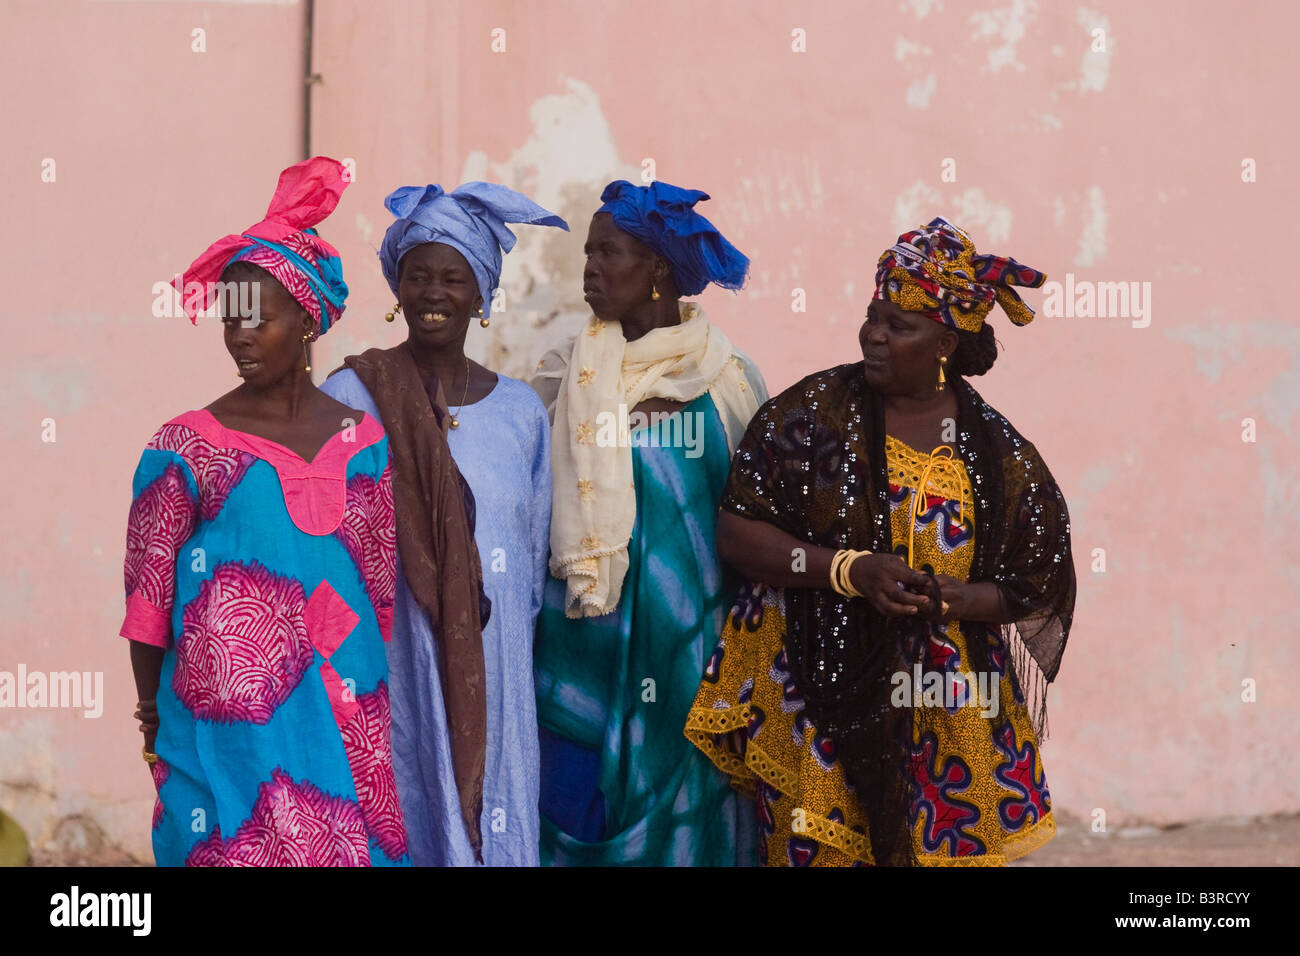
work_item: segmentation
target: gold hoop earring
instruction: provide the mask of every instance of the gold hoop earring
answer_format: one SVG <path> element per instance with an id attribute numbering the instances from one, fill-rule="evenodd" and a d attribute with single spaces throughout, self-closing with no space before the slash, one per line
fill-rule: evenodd
<path id="1" fill-rule="evenodd" d="M 400 313 L 401 309 L 400 303 L 395 303 L 392 311 L 386 313 L 385 320 L 390 323 L 395 320 L 396 314 Z"/>
<path id="2" fill-rule="evenodd" d="M 660 294 L 654 284 L 652 282 L 652 290 L 651 301 L 657 301 L 661 298 Z"/>
<path id="3" fill-rule="evenodd" d="M 480 317 L 480 327 L 487 328 L 490 324 L 490 319 L 484 316 L 483 306 L 480 304 L 477 309 L 477 313 Z"/>
<path id="4" fill-rule="evenodd" d="M 310 334 L 304 334 L 303 339 L 305 363 L 305 372 L 310 373 L 312 370 L 309 357 L 308 344 L 310 338 Z"/>
<path id="5" fill-rule="evenodd" d="M 946 381 L 945 374 L 945 367 L 948 361 L 946 356 L 939 356 L 939 364 L 940 362 L 938 382 L 935 389 L 940 392 L 944 390 Z"/>

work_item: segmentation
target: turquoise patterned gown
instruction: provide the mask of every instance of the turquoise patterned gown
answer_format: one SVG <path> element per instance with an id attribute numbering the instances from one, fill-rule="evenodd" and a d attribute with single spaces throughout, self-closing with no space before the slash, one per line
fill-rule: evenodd
<path id="1" fill-rule="evenodd" d="M 565 582 L 549 577 L 539 622 L 535 655 L 539 721 L 542 733 L 542 862 L 547 865 L 746 865 L 754 863 L 752 812 L 730 788 L 727 780 L 685 737 L 682 729 L 737 584 L 719 563 L 714 546 L 717 509 L 731 463 L 724 428 L 707 392 L 681 410 L 704 424 L 698 458 L 689 447 L 669 447 L 666 422 L 632 432 L 636 519 L 629 550 L 630 563 L 618 608 L 606 615 L 573 620 L 564 615 Z"/>

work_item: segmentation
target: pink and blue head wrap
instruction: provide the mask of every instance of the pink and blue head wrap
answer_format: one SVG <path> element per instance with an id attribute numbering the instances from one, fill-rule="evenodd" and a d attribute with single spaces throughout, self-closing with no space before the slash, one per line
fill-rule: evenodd
<path id="1" fill-rule="evenodd" d="M 438 185 L 400 187 L 385 198 L 385 206 L 396 218 L 386 232 L 379 254 L 383 273 L 394 295 L 398 295 L 398 267 L 403 256 L 412 248 L 428 243 L 442 243 L 455 249 L 464 256 L 473 272 L 483 303 L 483 316 L 490 315 L 493 290 L 497 287 L 504 255 L 514 247 L 517 238 L 505 223 L 519 223 L 569 228 L 565 221 L 519 193 L 501 185 L 483 182 L 467 182 L 449 194 Z"/>
<path id="2" fill-rule="evenodd" d="M 693 210 L 697 202 L 710 199 L 708 194 L 657 181 L 647 186 L 636 186 L 624 179 L 607 184 L 601 195 L 602 205 L 596 213 L 611 213 L 618 228 L 648 245 L 669 262 L 678 292 L 686 297 L 698 294 L 711 282 L 727 289 L 739 289 L 745 281 L 749 260 L 725 239 L 707 219 Z"/>
<path id="3" fill-rule="evenodd" d="M 216 284 L 224 270 L 234 262 L 246 262 L 259 266 L 276 278 L 310 315 L 315 323 L 313 338 L 325 333 L 341 316 L 348 291 L 337 250 L 318 236 L 314 227 L 334 210 L 349 179 L 341 162 L 325 157 L 312 157 L 283 170 L 264 219 L 237 235 L 229 235 L 210 246 L 175 282 L 186 315 L 195 323 L 199 312 L 208 309 L 217 293 Z"/>

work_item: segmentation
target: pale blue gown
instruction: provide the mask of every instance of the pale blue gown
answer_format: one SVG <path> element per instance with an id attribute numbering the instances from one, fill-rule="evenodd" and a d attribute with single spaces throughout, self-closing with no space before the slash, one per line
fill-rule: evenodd
<path id="1" fill-rule="evenodd" d="M 535 622 L 541 605 L 548 552 L 551 499 L 550 430 L 547 414 L 536 392 L 523 382 L 499 374 L 497 386 L 482 400 L 459 410 L 460 427 L 447 434 L 452 454 L 476 501 L 476 539 L 482 564 L 485 591 L 493 606 L 483 637 L 487 686 L 487 745 L 481 825 L 484 864 L 492 866 L 535 866 L 539 864 L 539 752 L 532 656 Z M 461 816 L 453 775 L 437 650 L 429 619 L 406 585 L 399 558 L 393 638 L 388 647 L 394 762 L 411 860 L 417 866 L 473 865 L 474 857 Z M 329 377 L 321 389 L 344 404 L 383 420 L 369 393 L 352 369 L 345 369 Z"/>

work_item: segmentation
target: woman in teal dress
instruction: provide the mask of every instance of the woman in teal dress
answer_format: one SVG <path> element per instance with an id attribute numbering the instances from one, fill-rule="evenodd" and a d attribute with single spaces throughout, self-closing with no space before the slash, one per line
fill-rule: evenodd
<path id="1" fill-rule="evenodd" d="M 585 244 L 584 294 L 594 316 L 572 343 L 544 355 L 533 383 L 551 415 L 553 488 L 550 570 L 534 651 L 541 745 L 541 862 L 553 865 L 734 865 L 754 862 L 751 813 L 723 776 L 680 733 L 735 586 L 715 557 L 714 524 L 733 449 L 766 393 L 761 374 L 684 296 L 695 296 L 711 282 L 732 290 L 741 287 L 749 263 L 693 206 L 708 195 L 658 182 L 641 188 L 619 180 L 606 187 Z"/>

